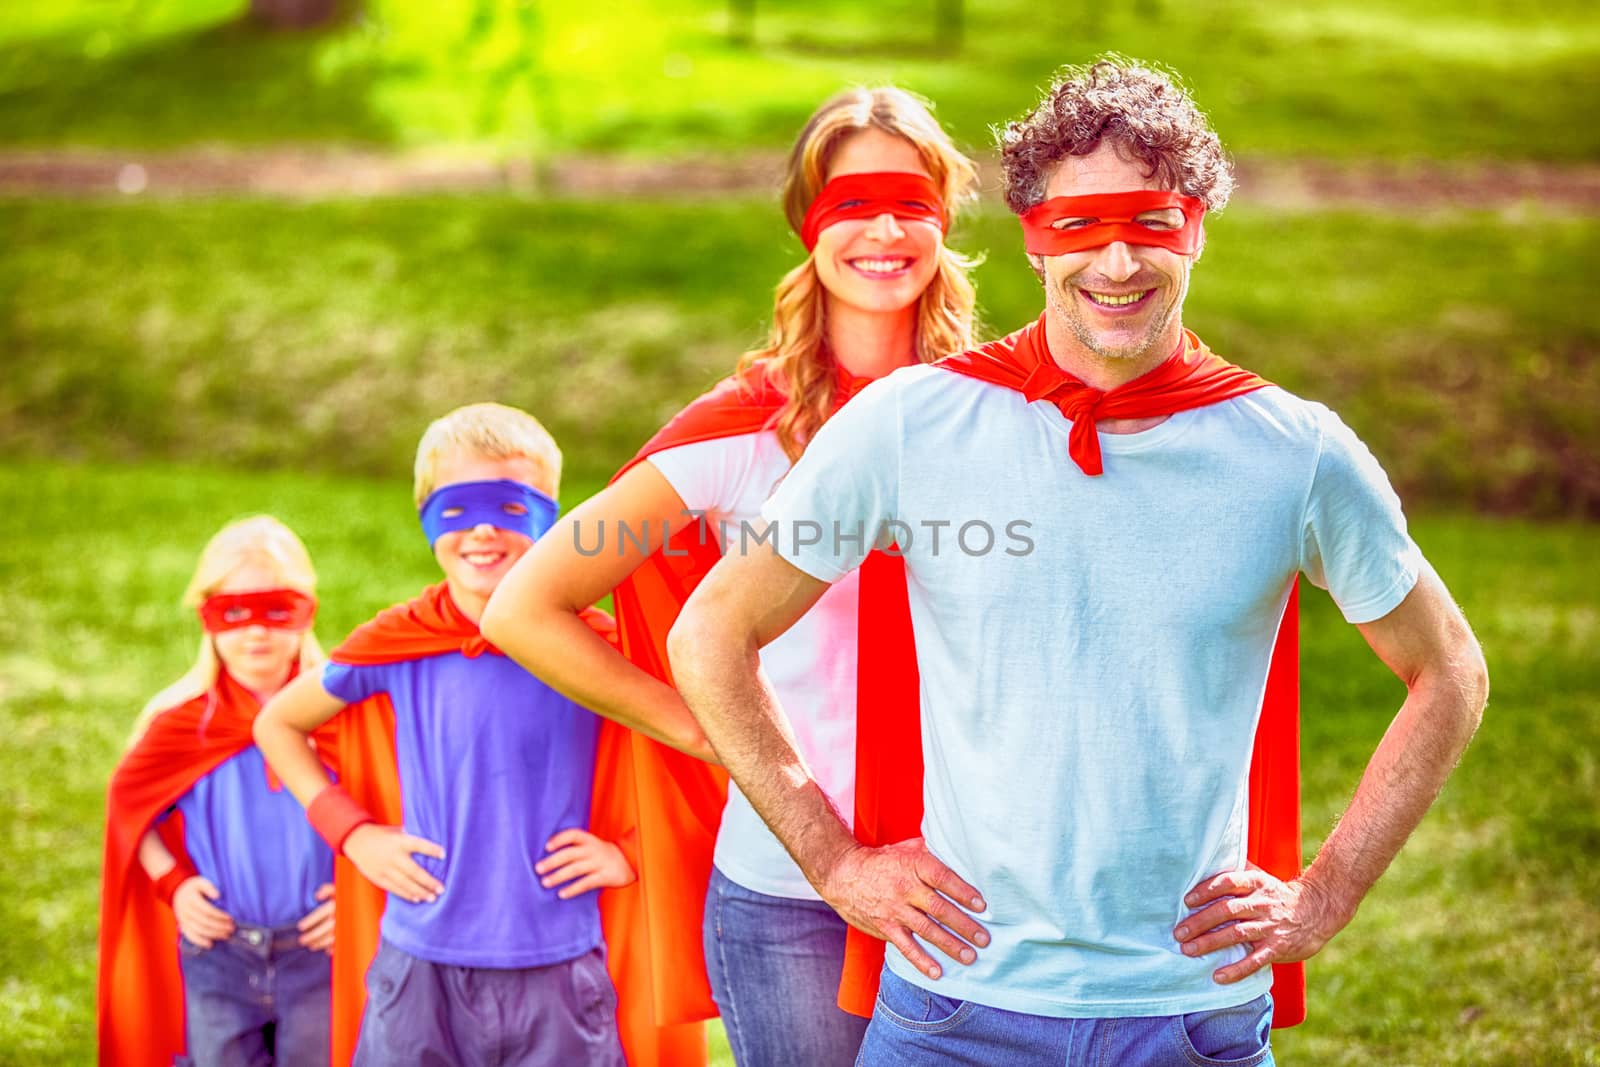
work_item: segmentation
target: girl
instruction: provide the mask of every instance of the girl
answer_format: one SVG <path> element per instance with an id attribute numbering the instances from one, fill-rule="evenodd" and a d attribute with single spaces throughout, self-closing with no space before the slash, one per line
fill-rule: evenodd
<path id="1" fill-rule="evenodd" d="M 193 668 L 146 704 L 110 783 L 103 883 L 99 991 L 100 1062 L 108 1064 L 251 1064 L 327 1064 L 328 1058 L 330 963 L 334 915 L 331 853 L 306 823 L 298 803 L 269 773 L 251 738 L 251 725 L 259 706 L 301 670 L 319 665 L 324 657 L 310 628 L 315 609 L 315 577 L 307 551 L 293 532 L 276 519 L 260 515 L 225 526 L 204 548 L 183 602 L 197 610 L 204 629 Z"/>
<path id="2" fill-rule="evenodd" d="M 783 197 L 787 218 L 810 254 L 778 284 L 769 344 L 745 356 L 737 372 L 668 423 L 606 488 L 536 545 L 501 584 L 481 622 L 487 637 L 555 688 L 608 718 L 599 765 L 610 766 L 610 814 L 619 824 L 601 829 L 608 802 L 597 785 L 594 832 L 615 839 L 633 832 L 652 897 L 624 903 L 647 913 L 648 943 L 625 946 L 633 965 L 672 974 L 677 995 L 657 1001 L 658 1025 L 709 1016 L 699 960 L 739 1065 L 852 1063 L 867 1021 L 837 1007 L 847 927 L 821 900 L 746 800 L 716 771 L 664 746 L 712 759 L 702 734 L 671 685 L 663 644 L 679 606 L 721 552 L 743 551 L 761 534 L 759 507 L 821 424 L 861 387 L 901 366 L 930 361 L 970 346 L 974 297 L 967 261 L 942 243 L 959 201 L 970 196 L 976 174 L 919 99 L 899 89 L 845 91 L 822 105 L 803 129 L 791 156 Z M 764 648 L 760 656 L 810 764 L 841 811 L 853 806 L 857 766 L 856 719 L 861 592 L 855 575 L 831 588 L 796 627 Z M 622 654 L 588 630 L 578 612 L 614 589 Z M 685 940 L 674 917 L 704 906 L 700 945 Z"/>

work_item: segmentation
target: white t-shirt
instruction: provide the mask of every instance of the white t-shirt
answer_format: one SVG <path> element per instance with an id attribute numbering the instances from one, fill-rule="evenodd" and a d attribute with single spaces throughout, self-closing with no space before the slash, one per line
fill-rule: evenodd
<path id="1" fill-rule="evenodd" d="M 1248 769 L 1272 646 L 1296 573 L 1329 590 L 1349 622 L 1375 621 L 1400 604 L 1424 565 L 1386 478 L 1368 451 L 1330 411 L 1273 387 L 1175 416 L 1138 435 L 1100 435 L 1105 474 L 1087 477 L 1068 457 L 1069 422 L 1053 405 L 932 366 L 903 369 L 869 387 L 823 428 L 763 511 L 779 525 L 779 552 L 809 575 L 836 582 L 862 561 L 855 533 L 896 519 L 911 529 L 894 529 L 905 555 L 920 674 L 925 779 L 923 832 L 931 851 L 983 892 L 993 941 L 970 967 L 951 964 L 934 984 L 891 951 L 888 964 L 900 977 L 948 996 L 1033 1014 L 1063 1017 L 1166 1015 L 1231 1006 L 1259 996 L 1271 983 L 1267 971 L 1230 987 L 1214 983 L 1211 971 L 1244 955 L 1239 946 L 1198 959 L 1183 957 L 1170 931 L 1187 912 L 1181 897 L 1205 876 L 1244 864 Z"/>
<path id="2" fill-rule="evenodd" d="M 795 732 L 800 752 L 820 784 L 848 821 L 854 813 L 858 576 L 853 574 L 833 586 L 793 627 L 761 650 L 760 662 Z M 766 524 L 760 517 L 760 507 L 791 466 L 774 432 L 764 430 L 660 450 L 649 458 L 691 510 L 703 511 L 726 550 L 738 550 L 741 537 L 750 543 Z M 747 889 L 773 896 L 817 900 L 817 893 L 736 785 L 731 784 L 714 852 L 714 864 L 728 878 Z"/>

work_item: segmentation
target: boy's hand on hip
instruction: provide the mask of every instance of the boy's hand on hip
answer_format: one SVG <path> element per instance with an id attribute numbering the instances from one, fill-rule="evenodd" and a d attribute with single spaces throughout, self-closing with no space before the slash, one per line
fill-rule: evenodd
<path id="1" fill-rule="evenodd" d="M 211 949 L 216 941 L 226 940 L 234 931 L 235 925 L 232 917 L 210 902 L 220 899 L 220 891 L 207 879 L 198 875 L 181 882 L 172 896 L 172 909 L 180 931 L 190 942 L 202 949 Z"/>
<path id="2" fill-rule="evenodd" d="M 331 883 L 324 883 L 317 888 L 314 898 L 321 902 L 297 923 L 297 928 L 300 932 L 299 943 L 304 947 L 331 953 L 334 944 L 335 922 L 335 886 Z"/>
<path id="3" fill-rule="evenodd" d="M 941 966 L 915 940 L 920 937 L 953 959 L 968 965 L 976 960 L 976 949 L 989 945 L 989 933 L 962 908 L 981 911 L 987 908 L 978 891 L 930 853 L 920 837 L 877 848 L 856 844 L 836 860 L 818 888 L 825 901 L 852 926 L 895 945 L 918 970 L 933 980 L 941 977 Z"/>
<path id="4" fill-rule="evenodd" d="M 411 903 L 435 902 L 444 887 L 437 879 L 417 863 L 413 857 L 416 853 L 442 860 L 446 856 L 442 846 L 432 841 L 405 833 L 401 827 L 366 823 L 351 831 L 343 844 L 343 852 L 366 878 L 376 886 Z"/>
<path id="5" fill-rule="evenodd" d="M 594 889 L 620 887 L 632 884 L 636 876 L 621 850 L 615 845 L 581 829 L 572 828 L 555 833 L 546 844 L 548 855 L 535 866 L 535 873 L 541 876 L 541 885 L 546 888 L 564 886 L 556 893 L 560 899 L 569 899 Z"/>
<path id="6" fill-rule="evenodd" d="M 1183 900 L 1186 905 L 1197 910 L 1180 922 L 1173 933 L 1185 955 L 1197 958 L 1234 945 L 1244 945 L 1247 955 L 1241 960 L 1214 970 L 1213 979 L 1220 984 L 1233 984 L 1271 964 L 1303 961 L 1317 953 L 1350 918 L 1342 915 L 1325 892 L 1302 877 L 1284 881 L 1257 867 L 1225 872 L 1200 882 Z"/>

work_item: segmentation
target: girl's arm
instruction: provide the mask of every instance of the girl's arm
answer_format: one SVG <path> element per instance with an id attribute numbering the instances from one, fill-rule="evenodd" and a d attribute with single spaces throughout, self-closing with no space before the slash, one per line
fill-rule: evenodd
<path id="1" fill-rule="evenodd" d="M 608 594 L 668 538 L 693 521 L 676 490 L 649 461 L 639 463 L 611 485 L 578 507 L 539 540 L 500 583 L 479 621 L 485 637 L 557 691 L 601 715 L 700 759 L 716 762 L 705 735 L 675 690 L 635 665 L 578 617 L 582 610 Z M 624 527 L 635 537 L 620 536 Z"/>
<path id="2" fill-rule="evenodd" d="M 172 910 L 180 931 L 191 943 L 202 949 L 210 949 L 216 941 L 225 940 L 232 935 L 235 927 L 232 917 L 211 902 L 220 898 L 220 890 L 206 879 L 190 871 L 179 871 L 177 861 L 160 837 L 155 828 L 151 827 L 144 833 L 137 850 L 137 858 L 141 867 L 156 885 L 158 894 L 165 898 Z M 174 885 L 164 885 L 164 881 L 175 881 Z"/>

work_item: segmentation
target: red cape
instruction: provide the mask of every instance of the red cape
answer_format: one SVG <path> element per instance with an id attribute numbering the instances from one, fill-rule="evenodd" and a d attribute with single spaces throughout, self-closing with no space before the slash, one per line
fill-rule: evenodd
<path id="1" fill-rule="evenodd" d="M 1247 860 L 1285 880 L 1300 875 L 1298 581 L 1291 590 L 1273 651 L 1250 767 Z M 1168 414 L 1224 401 L 1271 384 L 1211 353 L 1193 334 L 1186 331 L 1182 353 L 1145 376 L 1107 393 L 1099 417 L 1136 417 L 1149 414 Z M 1034 399 L 1035 384 L 1042 379 L 1063 377 L 1050 359 L 1042 318 L 1007 337 L 942 361 L 939 367 L 1021 392 Z M 1304 963 L 1273 965 L 1274 1028 L 1298 1025 L 1306 1016 Z M 1071 455 L 1089 474 L 1098 474 L 1098 444 L 1091 432 L 1092 418 L 1075 420 Z M 894 828 L 901 838 L 917 834 L 916 824 L 902 823 Z M 1092 445 L 1093 463 L 1086 467 L 1084 453 Z M 895 780 L 894 788 L 911 789 L 908 782 Z"/>
<path id="2" fill-rule="evenodd" d="M 701 927 L 715 839 L 726 797 L 726 772 L 608 720 L 602 723 L 597 760 L 597 779 L 603 774 L 610 787 L 609 795 L 596 794 L 591 826 L 602 837 L 630 836 L 636 844 L 639 883 L 613 895 L 612 907 L 644 936 L 611 945 L 613 968 L 651 985 L 654 995 L 649 1005 L 633 1005 L 675 1042 L 704 1042 L 702 1020 L 716 1015 L 704 964 Z M 703 521 L 696 521 L 651 556 L 612 592 L 620 649 L 631 662 L 670 685 L 672 681 L 665 645 L 667 635 L 689 594 L 720 557 L 717 539 Z M 760 430 L 783 403 L 783 394 L 756 369 L 729 378 L 695 401 L 652 437 L 616 477 L 661 449 Z"/>
<path id="3" fill-rule="evenodd" d="M 643 903 L 651 936 L 648 945 L 631 947 L 634 966 L 677 975 L 677 983 L 657 986 L 656 1018 L 666 1021 L 697 1021 L 717 1014 L 706 979 L 700 929 L 715 840 L 726 795 L 726 773 L 609 721 L 602 728 L 602 756 L 619 768 L 619 778 L 671 801 L 641 808 L 636 826 L 644 863 L 662 873 L 652 877 Z M 874 664 L 874 670 L 858 672 L 857 708 L 872 708 L 872 715 L 858 715 L 856 835 L 867 844 L 881 844 L 918 833 L 881 836 L 882 824 L 921 823 L 921 760 L 918 681 L 902 559 L 873 551 L 862 566 L 859 618 L 860 662 Z M 695 522 L 650 557 L 613 592 L 622 652 L 636 665 L 669 684 L 673 683 L 665 647 L 666 637 L 691 592 L 721 556 L 715 536 L 703 522 Z M 728 378 L 688 406 L 651 438 L 617 476 L 659 451 L 693 443 L 761 431 L 784 405 L 785 395 L 758 364 Z M 851 929 L 840 992 L 840 1006 L 863 1017 L 872 1013 L 884 944 Z M 892 752 L 896 771 L 915 787 L 915 797 L 860 788 L 860 776 L 876 782 L 873 772 Z M 853 379 L 841 383 L 849 394 L 865 383 Z"/>
<path id="4" fill-rule="evenodd" d="M 224 671 L 210 692 L 155 716 L 115 769 L 109 783 L 103 864 L 97 995 L 99 1063 L 113 1067 L 168 1067 L 185 1050 L 183 985 L 179 966 L 177 926 L 169 906 L 159 899 L 137 859 L 138 844 L 147 830 L 206 774 L 253 744 L 251 728 L 260 703 Z M 192 868 L 185 846 L 182 815 L 175 812 L 157 831 L 180 865 Z M 332 740 L 330 732 L 318 732 L 319 749 Z"/>
<path id="5" fill-rule="evenodd" d="M 707 1059 L 703 1034 L 693 1046 L 662 1032 L 635 1006 L 650 1004 L 650 988 L 618 963 L 619 947 L 647 939 L 645 930 L 628 925 L 629 911 L 617 904 L 639 894 L 646 878 L 626 832 L 612 832 L 599 815 L 615 791 L 603 754 L 596 761 L 591 831 L 624 847 L 640 876 L 633 886 L 601 891 L 599 904 L 611 975 L 618 992 L 619 1033 L 630 1067 L 697 1067 Z M 390 608 L 354 631 L 331 655 L 332 661 L 355 666 L 387 664 L 458 651 L 470 659 L 485 654 L 501 654 L 456 605 L 441 582 L 410 601 Z M 376 952 L 386 895 L 361 876 L 352 863 L 340 855 L 335 866 L 337 898 L 334 974 L 333 1064 L 345 1064 L 353 1056 L 365 1003 L 364 976 Z M 331 723 L 336 729 L 340 784 L 381 823 L 399 825 L 403 817 L 394 742 L 393 706 L 385 695 L 346 708 Z M 583 618 L 599 633 L 615 641 L 615 626 L 605 613 L 589 609 Z"/>

